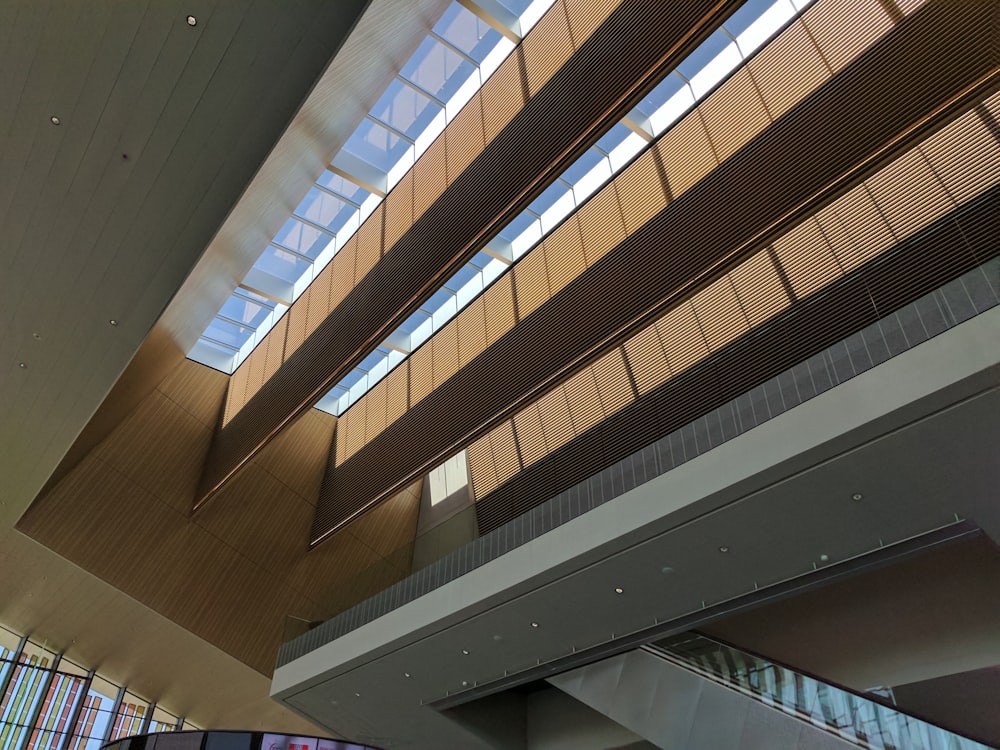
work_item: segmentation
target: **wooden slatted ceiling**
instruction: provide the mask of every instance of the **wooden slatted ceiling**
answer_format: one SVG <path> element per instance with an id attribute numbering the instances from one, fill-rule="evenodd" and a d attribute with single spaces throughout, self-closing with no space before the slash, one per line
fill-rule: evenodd
<path id="1" fill-rule="evenodd" d="M 877 45 L 704 178 L 508 334 L 454 377 L 445 391 L 429 395 L 362 451 L 328 474 L 314 530 L 314 541 L 379 498 L 405 477 L 415 476 L 536 392 L 548 380 L 567 370 L 611 335 L 626 335 L 646 318 L 738 256 L 751 243 L 765 242 L 848 186 L 860 168 L 869 171 L 901 148 L 900 133 L 914 139 L 940 121 L 941 106 L 993 71 L 989 35 L 980 22 L 979 7 L 972 3 L 958 7 L 930 4 L 910 18 Z M 577 326 L 581 310 L 590 309 L 594 299 L 601 299 L 602 312 L 585 327 Z M 383 457 L 393 455 L 394 473 L 386 473 Z M 927 76 L 911 76 L 912 67 L 928 68 Z M 951 56 L 952 66 L 934 65 L 943 56 Z M 574 336 L 550 334 L 572 326 Z M 837 139 L 830 138 L 830 122 L 837 122 Z M 838 115 L 866 111 L 866 118 Z M 663 248 L 685 249 L 665 254 Z"/>
<path id="2" fill-rule="evenodd" d="M 274 655 L 282 640 L 285 615 L 318 621 L 408 575 L 420 496 L 420 483 L 408 487 L 325 546 L 310 553 L 307 542 L 335 418 L 314 409 L 268 445 L 212 505 L 192 518 L 189 513 L 204 456 L 222 403 L 228 377 L 189 360 L 182 360 L 175 371 L 63 479 L 36 500 L 18 524 L 18 530 L 267 676 L 272 671 Z"/>
<path id="3" fill-rule="evenodd" d="M 930 163 L 921 145 L 903 155 L 823 211 L 830 216 L 851 216 L 854 212 L 855 192 L 878 195 L 876 210 L 859 230 L 857 241 L 863 245 L 869 236 L 883 252 L 879 239 L 897 213 L 920 217 L 894 234 L 894 246 L 957 208 L 959 204 L 944 188 L 944 184 L 932 168 L 939 167 L 943 173 L 965 172 L 983 193 L 1000 181 L 1000 144 L 992 139 L 975 112 L 969 112 L 943 131 L 949 135 L 971 139 L 952 143 L 952 152 Z M 691 304 L 697 309 L 702 295 L 715 296 L 736 278 L 753 279 L 752 292 L 743 296 L 741 314 L 753 315 L 758 325 L 767 322 L 791 303 L 768 249 L 764 249 L 694 297 Z M 673 341 L 680 333 L 671 327 L 673 313 L 669 313 L 625 342 L 626 357 L 643 395 L 657 389 L 685 367 L 672 372 L 667 365 L 665 342 Z M 734 314 L 731 300 L 718 304 L 705 305 L 699 317 L 698 336 L 702 341 L 702 355 L 687 363 L 693 366 L 708 359 L 712 353 L 748 330 L 730 319 Z M 553 495 L 535 489 L 526 494 L 521 479 L 505 489 L 498 499 L 477 495 L 485 504 L 480 514 L 485 529 L 495 527 L 498 518 L 509 520 L 528 507 L 526 496 L 539 501 Z M 813 233 L 809 244 L 799 245 L 796 261 L 809 274 L 816 260 L 831 254 L 831 246 L 823 235 Z M 557 448 L 587 431 L 578 428 L 570 435 L 564 435 L 557 445 L 550 442 L 544 456 L 520 452 L 521 466 L 528 467 L 547 457 Z M 868 255 L 858 261 L 856 253 L 851 253 L 852 259 L 841 259 L 838 272 L 824 281 L 837 280 L 877 255 Z M 481 478 L 472 473 L 474 487 L 499 486 L 494 475 L 488 474 Z M 711 342 L 713 330 L 727 330 L 732 334 L 718 347 Z M 523 445 L 521 412 L 513 418 L 518 445 Z M 582 479 L 597 468 L 591 463 L 577 467 L 577 479 Z M 470 446 L 470 454 L 481 454 L 488 435 Z M 704 411 L 710 411 L 705 399 L 714 401 L 718 395 L 710 391 L 700 400 Z M 958 267 L 970 263 L 973 257 L 962 248 Z M 561 385 L 541 398 L 537 406 L 563 391 Z M 595 394 L 590 396 L 590 408 L 600 411 L 601 405 Z M 980 132 L 969 131 L 968 122 L 980 122 Z M 631 450 L 639 450 L 644 443 L 635 440 L 628 444 Z M 476 467 L 484 473 L 492 470 L 487 462 Z M 955 252 L 944 252 L 944 257 L 954 264 Z M 656 329 L 666 330 L 667 339 L 661 342 Z M 877 306 L 868 311 L 870 318 L 880 314 Z M 801 236 L 797 228 L 788 234 Z M 606 410 L 602 418 L 611 416 Z"/>
<path id="4" fill-rule="evenodd" d="M 328 316 L 300 341 L 290 324 L 283 366 L 258 390 L 243 390 L 244 405 L 230 404 L 228 422 L 216 434 L 207 460 L 200 497 L 206 499 L 267 441 L 322 396 L 422 302 L 444 280 L 533 199 L 544 187 L 619 118 L 738 4 L 733 0 L 692 0 L 683 4 L 625 3 L 615 8 L 588 37 L 568 45 L 561 30 L 552 46 L 541 44 L 544 27 L 531 31 L 532 45 L 521 45 L 473 99 L 467 109 L 482 109 L 483 150 L 471 158 L 465 170 L 453 175 L 449 167 L 447 190 L 391 245 L 376 250 L 371 242 L 358 242 L 355 284 L 338 300 Z M 358 237 L 381 237 L 382 217 L 377 212 L 359 229 Z M 400 200 L 414 202 L 404 189 L 391 191 L 383 207 Z M 559 0 L 547 13 L 566 15 L 564 0 Z M 475 117 L 461 118 L 461 128 L 474 127 Z M 600 14 L 599 7 L 587 10 L 588 19 Z M 515 85 L 503 83 L 507 75 L 516 76 Z M 463 151 L 478 139 L 470 139 L 458 147 Z M 555 70 L 543 86 L 544 70 Z M 295 321 L 300 299 L 289 313 Z M 251 367 L 256 351 L 240 369 Z M 522 79 L 522 67 L 530 73 L 530 80 Z M 467 154 L 456 156 L 456 163 L 469 159 Z"/>
<path id="5" fill-rule="evenodd" d="M 756 85 L 733 88 L 732 84 L 740 74 L 751 75 L 746 67 L 737 76 L 725 83 L 659 141 L 640 156 L 574 216 L 556 229 L 517 264 L 511 279 L 516 293 L 518 317 L 523 319 L 586 270 L 588 259 L 584 253 L 581 232 L 588 234 L 591 263 L 596 261 L 665 207 L 668 199 L 676 198 L 717 165 L 718 144 L 724 144 L 728 151 L 743 145 L 770 123 L 763 100 L 763 93 Z M 436 383 L 441 370 L 451 372 L 451 367 L 439 368 L 436 356 L 426 353 L 418 357 L 417 377 L 421 380 L 413 404 L 429 394 L 427 376 L 419 370 L 424 365 L 434 368 Z M 477 326 L 484 322 L 474 318 L 485 313 L 477 308 L 462 312 L 435 336 L 454 335 L 455 330 L 469 324 Z M 791 65 L 786 37 L 782 35 L 776 44 L 765 49 L 760 55 L 767 66 L 769 55 Z M 366 429 L 366 441 L 351 443 L 350 450 L 338 447 L 337 462 L 344 462 L 377 433 Z M 842 16 L 855 5 L 849 2 L 823 3 L 824 18 L 829 19 L 829 6 L 838 7 Z M 852 44 L 851 51 L 856 57 L 873 39 L 869 36 Z M 350 409 L 343 417 L 352 421 L 364 418 L 358 412 L 372 413 L 370 409 L 358 406 L 353 415 Z M 793 39 L 810 41 L 794 25 L 784 33 Z M 744 116 L 725 120 L 718 113 L 740 111 Z M 813 23 L 808 12 L 800 22 L 807 30 Z M 868 0 L 867 5 L 882 13 L 878 0 Z M 746 116 L 746 112 L 756 110 L 765 114 L 757 118 Z M 815 59 L 823 59 L 824 51 L 816 46 Z M 756 107 L 748 99 L 751 95 L 756 99 Z M 706 130 L 705 122 L 713 122 L 712 127 Z M 861 16 L 872 15 L 862 9 Z M 393 421 L 387 419 L 382 430 Z M 842 45 L 837 52 L 843 56 Z"/>

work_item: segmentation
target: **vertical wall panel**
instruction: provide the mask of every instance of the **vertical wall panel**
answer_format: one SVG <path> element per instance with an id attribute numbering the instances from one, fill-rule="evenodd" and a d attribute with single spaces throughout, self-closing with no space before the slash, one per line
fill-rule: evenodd
<path id="1" fill-rule="evenodd" d="M 281 317 L 271 330 L 262 345 L 266 344 L 267 346 L 264 377 L 265 381 L 274 374 L 283 361 L 284 355 L 284 347 L 288 318 L 287 314 Z"/>
<path id="2" fill-rule="evenodd" d="M 663 174 L 658 162 L 660 153 L 654 148 L 649 148 L 615 178 L 615 182 L 620 198 L 624 222 L 628 232 L 632 233 L 642 226 L 654 215 L 666 207 L 668 199 L 668 186 L 663 184 Z"/>
<path id="3" fill-rule="evenodd" d="M 481 353 L 487 346 L 487 334 L 486 327 L 485 304 L 481 295 L 461 312 L 457 319 L 457 332 L 459 352 L 459 366 L 464 366 Z"/>
<path id="4" fill-rule="evenodd" d="M 344 245 L 331 262 L 331 284 L 329 297 L 332 308 L 340 304 L 355 284 L 357 244 L 357 239 L 355 235 Z"/>
<path id="5" fill-rule="evenodd" d="M 416 405 L 433 390 L 433 351 L 429 341 L 411 354 L 409 360 L 409 385 L 410 391 L 409 398 L 411 406 Z"/>
<path id="6" fill-rule="evenodd" d="M 897 240 L 902 240 L 921 227 L 950 211 L 955 205 L 919 149 L 913 149 L 866 181 L 871 195 L 880 208 L 881 213 Z M 906 174 L 908 190 L 902 194 L 898 189 L 899 174 Z"/>
<path id="7" fill-rule="evenodd" d="M 577 212 L 579 220 L 588 267 L 594 265 L 609 251 L 618 245 L 627 235 L 614 182 L 612 182 L 588 200 Z"/>
<path id="8" fill-rule="evenodd" d="M 759 325 L 772 317 L 790 304 L 790 300 L 779 275 L 767 251 L 761 251 L 737 266 L 729 275 L 741 304 L 751 326 Z"/>
<path id="9" fill-rule="evenodd" d="M 809 93 L 830 77 L 830 70 L 821 57 L 801 21 L 796 21 L 749 62 L 749 68 L 760 90 L 771 117 L 775 120 L 800 101 Z"/>
<path id="10" fill-rule="evenodd" d="M 548 81 L 555 72 L 561 68 L 574 52 L 574 47 L 563 1 L 556 0 L 555 4 L 538 22 L 535 27 L 523 40 L 521 44 L 530 95 L 534 96 Z"/>
<path id="11" fill-rule="evenodd" d="M 667 359 L 673 372 L 678 373 L 705 357 L 709 351 L 690 302 L 685 302 L 672 310 L 658 320 L 655 324 L 664 348 Z"/>
<path id="12" fill-rule="evenodd" d="M 484 496 L 493 490 L 498 484 L 495 463 L 493 457 L 490 436 L 486 435 L 470 444 L 467 450 L 467 458 L 474 498 L 478 498 Z"/>
<path id="13" fill-rule="evenodd" d="M 542 458 L 548 451 L 543 430 L 542 423 L 537 404 L 533 404 L 518 412 L 514 417 L 513 422 L 522 465 L 527 466 Z"/>
<path id="14" fill-rule="evenodd" d="M 415 182 L 414 175 L 416 170 L 412 169 L 407 172 L 393 188 L 383 203 L 385 215 L 385 232 L 382 244 L 382 252 L 392 247 L 399 239 L 413 224 L 413 214 Z"/>
<path id="15" fill-rule="evenodd" d="M 862 184 L 853 189 L 834 204 L 818 213 L 817 218 L 842 268 L 848 272 L 894 244 L 894 237 L 871 198 L 866 186 Z"/>
<path id="16" fill-rule="evenodd" d="M 518 473 L 521 467 L 517 445 L 514 435 L 514 426 L 512 420 L 505 420 L 490 433 L 490 440 L 496 468 L 496 473 L 497 482 L 501 484 Z"/>
<path id="17" fill-rule="evenodd" d="M 435 388 L 440 386 L 458 371 L 459 363 L 459 350 L 457 331 L 457 321 L 453 319 L 435 334 L 428 343 L 432 350 L 433 372 L 433 382 Z"/>
<path id="18" fill-rule="evenodd" d="M 976 113 L 968 113 L 922 144 L 921 149 L 955 201 L 960 204 L 980 192 L 994 182 L 1000 171 L 1000 153 L 997 142 Z M 974 152 L 978 163 L 974 166 L 969 164 L 969 156 Z"/>
<path id="19" fill-rule="evenodd" d="M 750 327 L 737 297 L 731 280 L 728 274 L 721 277 L 693 296 L 691 302 L 711 350 L 718 350 L 731 341 L 745 333 Z"/>
<path id="20" fill-rule="evenodd" d="M 715 168 L 717 164 L 712 147 L 699 112 L 694 110 L 677 123 L 654 145 L 664 163 L 671 192 L 675 199 Z"/>
<path id="21" fill-rule="evenodd" d="M 487 144 L 507 125 L 515 114 L 523 107 L 527 100 L 527 82 L 522 79 L 521 66 L 523 55 L 520 47 L 515 49 L 485 83 L 479 92 L 482 105 L 483 129 L 484 139 Z"/>
<path id="22" fill-rule="evenodd" d="M 803 23 L 819 47 L 825 60 L 835 74 L 892 28 L 893 22 L 879 0 L 865 0 L 847 4 L 819 2 L 812 6 L 803 16 Z"/>
<path id="23" fill-rule="evenodd" d="M 311 286 L 300 296 L 298 302 L 285 313 L 288 318 L 288 328 L 286 336 L 285 355 L 286 360 L 292 355 L 305 340 L 309 332 L 308 325 L 308 308 L 311 291 Z"/>
<path id="24" fill-rule="evenodd" d="M 481 92 L 477 92 L 449 124 L 443 136 L 446 144 L 447 179 L 450 184 L 465 170 L 476 156 L 481 153 L 485 145 L 483 112 Z"/>
<path id="25" fill-rule="evenodd" d="M 549 299 L 550 294 L 547 265 L 544 246 L 540 244 L 520 260 L 512 271 L 517 304 L 518 319 L 522 320 L 529 316 L 532 312 Z"/>
<path id="26" fill-rule="evenodd" d="M 415 188 L 413 198 L 413 216 L 415 220 L 443 193 L 448 184 L 447 139 L 443 133 L 436 138 L 416 162 L 413 168 L 412 184 Z"/>
<path id="27" fill-rule="evenodd" d="M 565 0 L 564 5 L 569 21 L 571 33 L 577 47 L 581 46 L 609 15 L 621 4 L 621 0 Z"/>
<path id="28" fill-rule="evenodd" d="M 671 370 L 668 363 L 655 326 L 649 326 L 632 337 L 624 343 L 625 353 L 640 394 L 647 393 L 665 382 L 671 375 Z"/>
<path id="29" fill-rule="evenodd" d="M 538 413 L 541 421 L 547 449 L 547 453 L 557 449 L 571 440 L 576 434 L 571 416 L 565 391 L 562 386 L 558 386 L 543 396 L 537 401 Z"/>
<path id="30" fill-rule="evenodd" d="M 628 374 L 627 367 L 621 347 L 616 347 L 596 361 L 592 366 L 605 416 L 609 416 L 633 401 L 635 397 Z"/>
<path id="31" fill-rule="evenodd" d="M 386 408 L 387 412 L 386 419 L 387 426 L 390 426 L 405 413 L 409 406 L 409 361 L 404 361 L 385 377 L 386 389 Z"/>
<path id="32" fill-rule="evenodd" d="M 483 296 L 485 318 L 488 343 L 492 344 L 511 329 L 517 321 L 517 316 L 514 299 L 513 284 L 513 276 L 510 272 L 495 281 Z"/>
<path id="33" fill-rule="evenodd" d="M 387 422 L 387 387 L 386 380 L 384 379 L 369 390 L 365 396 L 366 412 L 365 443 L 369 442 L 386 428 Z"/>
<path id="34" fill-rule="evenodd" d="M 744 67 L 733 75 L 705 100 L 700 106 L 704 121 L 719 161 L 723 161 L 748 142 L 770 123 L 771 119 L 748 68 Z"/>
<path id="35" fill-rule="evenodd" d="M 356 283 L 362 279 L 374 266 L 378 261 L 383 251 L 382 240 L 382 231 L 385 218 L 385 203 L 383 202 L 375 210 L 367 220 L 363 223 L 354 236 L 357 241 L 357 248 L 355 273 Z"/>
<path id="36" fill-rule="evenodd" d="M 784 270 L 795 295 L 800 298 L 804 297 L 843 275 L 841 265 L 834 255 L 816 218 L 809 218 L 786 234 L 776 239 L 772 245 L 779 262 Z"/>
<path id="37" fill-rule="evenodd" d="M 245 402 L 245 392 L 249 369 L 241 366 L 231 375 L 227 391 L 222 423 L 223 425 L 227 424 L 232 417 L 242 406 Z M 286 314 L 283 318 L 288 318 Z"/>
<path id="38" fill-rule="evenodd" d="M 567 403 L 575 430 L 579 435 L 601 421 L 605 417 L 604 409 L 601 403 L 595 373 L 593 367 L 589 366 L 571 376 L 563 385 L 563 389 L 566 395 Z"/>
<path id="39" fill-rule="evenodd" d="M 585 270 L 587 265 L 578 218 L 572 214 L 544 240 L 545 253 L 548 261 L 548 276 L 551 293 L 554 295 Z"/>

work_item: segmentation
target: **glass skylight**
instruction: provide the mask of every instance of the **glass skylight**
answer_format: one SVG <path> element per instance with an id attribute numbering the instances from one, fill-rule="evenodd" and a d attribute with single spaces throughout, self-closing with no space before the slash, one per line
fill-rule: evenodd
<path id="1" fill-rule="evenodd" d="M 490 241 L 487 247 L 442 286 L 375 351 L 383 351 L 378 371 L 364 367 L 371 357 L 344 378 L 316 406 L 338 416 L 401 361 L 482 292 L 492 282 L 634 158 L 746 61 L 748 57 L 809 5 L 813 0 L 749 0 L 661 81 L 622 121 L 617 123 Z M 448 18 L 447 12 L 439 26 Z"/>
<path id="2" fill-rule="evenodd" d="M 474 2 L 452 3 L 389 85 L 273 239 L 265 247 L 247 275 L 188 354 L 189 358 L 231 374 L 372 212 L 383 198 L 516 45 L 511 39 L 524 35 L 554 0 L 499 0 L 493 7 L 507 14 L 498 19 L 477 8 Z M 448 292 L 438 307 L 426 307 L 419 324 L 406 334 L 407 352 L 411 350 L 409 336 L 422 326 L 427 330 L 421 341 L 440 325 L 431 321 L 446 319 L 457 311 L 456 293 L 464 300 L 499 273 L 487 260 L 452 284 L 464 283 Z M 406 355 L 391 347 L 382 354 L 381 361 L 366 369 L 341 391 L 352 394 L 360 381 L 373 384 Z M 510 22 L 503 33 L 489 24 Z"/>

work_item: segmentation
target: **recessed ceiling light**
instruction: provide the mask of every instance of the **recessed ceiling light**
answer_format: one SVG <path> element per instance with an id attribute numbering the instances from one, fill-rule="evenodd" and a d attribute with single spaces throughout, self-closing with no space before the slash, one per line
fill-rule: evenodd
<path id="1" fill-rule="evenodd" d="M 864 496 L 861 492 L 856 492 L 852 494 L 851 499 L 856 502 L 859 501 L 863 500 Z"/>
<path id="2" fill-rule="evenodd" d="M 109 324 L 114 327 L 117 327 L 119 323 L 116 319 L 111 319 L 110 321 L 109 319 Z"/>
<path id="3" fill-rule="evenodd" d="M 466 649 L 462 649 L 462 654 L 465 655 L 469 655 L 470 652 Z"/>
<path id="4" fill-rule="evenodd" d="M 19 362 L 18 366 L 22 369 L 27 369 L 27 364 L 24 362 Z"/>
<path id="5" fill-rule="evenodd" d="M 727 553 L 730 551 L 729 550 L 728 546 L 721 546 L 718 548 L 721 553 Z"/>
<path id="6" fill-rule="evenodd" d="M 624 589 L 620 587 L 616 587 L 614 590 L 616 594 L 623 594 Z"/>
<path id="7" fill-rule="evenodd" d="M 361 697 L 361 696 L 360 692 L 356 692 L 354 693 L 355 697 Z"/>
<path id="8" fill-rule="evenodd" d="M 403 675 L 406 678 L 410 678 L 411 676 L 412 675 L 408 672 L 404 672 Z"/>
<path id="9" fill-rule="evenodd" d="M 469 683 L 468 682 L 463 680 L 461 684 L 462 684 L 463 687 L 467 687 Z"/>
<path id="10" fill-rule="evenodd" d="M 35 340 L 41 340 L 41 338 L 42 338 L 40 334 L 36 332 L 34 332 L 33 331 L 32 336 Z"/>
<path id="11" fill-rule="evenodd" d="M 539 623 L 537 622 L 531 622 L 530 624 L 532 628 L 537 628 L 539 627 Z"/>
<path id="12" fill-rule="evenodd" d="M 829 556 L 826 554 L 821 554 L 819 558 L 821 562 L 825 562 L 829 561 Z"/>
<path id="13" fill-rule="evenodd" d="M 57 116 L 54 115 L 50 117 L 50 121 L 52 124 L 57 126 L 61 124 L 61 119 Z"/>
<path id="14" fill-rule="evenodd" d="M 197 18 L 192 15 L 187 15 L 186 21 L 189 26 L 193 27 L 197 25 Z"/>

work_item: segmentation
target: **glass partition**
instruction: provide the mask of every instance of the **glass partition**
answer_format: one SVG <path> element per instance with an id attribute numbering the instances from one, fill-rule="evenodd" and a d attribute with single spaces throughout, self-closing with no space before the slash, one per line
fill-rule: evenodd
<path id="1" fill-rule="evenodd" d="M 371 746 L 344 741 L 317 737 L 241 731 L 186 731 L 166 734 L 149 734 L 120 739 L 104 746 L 104 750 L 380 750 Z"/>

